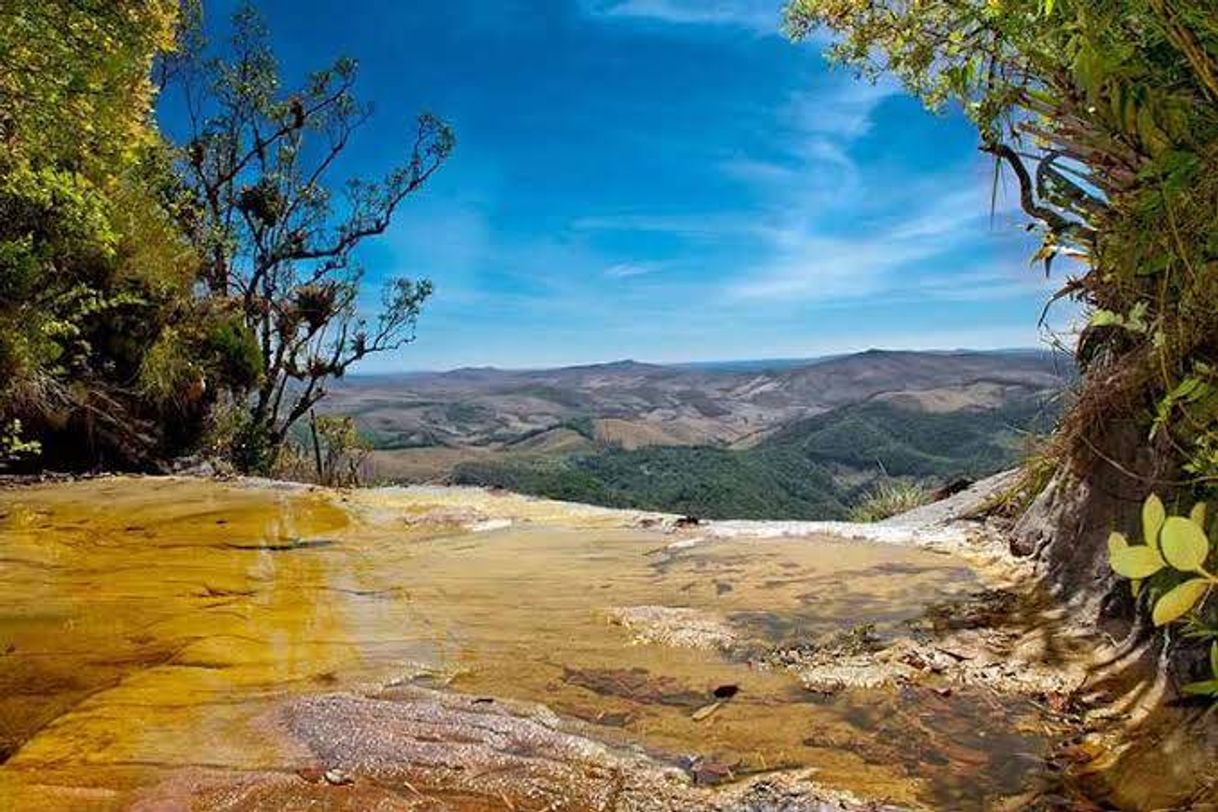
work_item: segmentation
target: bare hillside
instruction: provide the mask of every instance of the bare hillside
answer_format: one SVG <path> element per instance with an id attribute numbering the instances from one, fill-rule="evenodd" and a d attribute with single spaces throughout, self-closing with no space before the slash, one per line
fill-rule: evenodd
<path id="1" fill-rule="evenodd" d="M 450 372 L 351 378 L 335 389 L 325 405 L 328 410 L 354 415 L 381 448 L 471 447 L 522 450 L 522 444 L 573 446 L 572 432 L 597 443 L 633 448 L 651 446 L 752 446 L 779 427 L 838 407 L 879 398 L 908 409 L 938 412 L 994 408 L 1012 400 L 1060 390 L 1067 376 L 1050 355 L 1033 351 L 943 353 L 872 351 L 859 354 L 796 364 L 652 365 L 632 361 L 544 370 L 461 369 Z M 569 432 L 548 438 L 538 436 L 557 429 Z"/>

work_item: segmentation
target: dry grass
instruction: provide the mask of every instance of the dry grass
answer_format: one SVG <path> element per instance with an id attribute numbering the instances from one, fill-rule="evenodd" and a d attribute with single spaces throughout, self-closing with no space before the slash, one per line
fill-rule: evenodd
<path id="1" fill-rule="evenodd" d="M 931 492 L 921 484 L 896 480 L 887 480 L 874 488 L 862 502 L 852 508 L 850 512 L 850 521 L 866 523 L 879 521 L 908 511 L 927 504 L 931 501 Z"/>

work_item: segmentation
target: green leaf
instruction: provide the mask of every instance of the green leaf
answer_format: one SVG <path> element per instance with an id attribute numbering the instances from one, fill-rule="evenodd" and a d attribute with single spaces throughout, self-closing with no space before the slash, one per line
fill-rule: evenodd
<path id="1" fill-rule="evenodd" d="M 1204 530 L 1206 525 L 1207 511 L 1207 506 L 1205 502 L 1199 502 L 1195 504 L 1190 513 L 1190 520 Z"/>
<path id="2" fill-rule="evenodd" d="M 1164 562 L 1158 551 L 1151 547 L 1143 545 L 1131 546 L 1119 551 L 1111 557 L 1110 563 L 1114 571 L 1125 577 L 1133 579 L 1142 579 L 1154 574 L 1163 568 Z"/>
<path id="3" fill-rule="evenodd" d="M 1130 581 L 1131 595 L 1136 601 L 1141 595 L 1144 582 L 1138 578 Z"/>
<path id="4" fill-rule="evenodd" d="M 1107 542 L 1110 560 L 1114 556 L 1121 550 L 1128 548 L 1128 542 L 1126 538 L 1123 534 L 1114 531 L 1110 535 Z"/>
<path id="5" fill-rule="evenodd" d="M 1209 551 L 1209 542 L 1201 528 L 1188 519 L 1181 517 L 1171 517 L 1164 523 L 1161 536 L 1161 544 L 1163 556 L 1172 567 L 1185 572 L 1198 571 L 1204 563 Z"/>
<path id="6" fill-rule="evenodd" d="M 1159 550 L 1159 534 L 1166 518 L 1166 511 L 1163 503 L 1157 495 L 1152 493 L 1145 500 L 1142 511 L 1142 522 L 1144 543 Z"/>
<path id="7" fill-rule="evenodd" d="M 1179 618 L 1191 610 L 1202 597 L 1210 586 L 1210 582 L 1203 578 L 1196 578 L 1184 582 L 1171 589 L 1156 602 L 1152 615 L 1152 620 L 1156 626 L 1162 626 Z"/>
<path id="8" fill-rule="evenodd" d="M 1218 696 L 1218 679 L 1192 683 L 1182 686 L 1182 692 L 1189 695 L 1212 696 Z"/>
<path id="9" fill-rule="evenodd" d="M 1212 645 L 1210 656 L 1212 673 L 1213 673 L 1216 679 L 1218 679 L 1218 639 Z"/>

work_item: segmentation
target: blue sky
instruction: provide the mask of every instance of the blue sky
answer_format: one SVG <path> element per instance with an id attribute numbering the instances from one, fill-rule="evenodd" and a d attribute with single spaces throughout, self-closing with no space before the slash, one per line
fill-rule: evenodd
<path id="1" fill-rule="evenodd" d="M 420 322 L 417 342 L 397 354 L 366 360 L 363 372 L 479 366 L 545 366 L 621 359 L 672 361 L 811 356 L 871 348 L 990 348 L 1035 345 L 1039 313 L 1052 287 L 1026 262 L 1035 242 L 1023 230 L 1010 183 L 990 218 L 992 164 L 976 151 L 976 134 L 957 112 L 931 115 L 892 85 L 872 86 L 824 63 L 817 43 L 794 46 L 778 33 L 781 0 L 260 0 L 289 80 L 344 53 L 360 60 L 360 92 L 378 111 L 350 149 L 347 172 L 375 174 L 401 159 L 410 121 L 421 108 L 437 113 L 455 126 L 457 151 L 422 195 L 409 201 L 388 233 L 360 254 L 370 282 L 401 274 L 432 277 L 437 293 Z M 209 28 L 222 32 L 233 2 L 207 2 Z"/>

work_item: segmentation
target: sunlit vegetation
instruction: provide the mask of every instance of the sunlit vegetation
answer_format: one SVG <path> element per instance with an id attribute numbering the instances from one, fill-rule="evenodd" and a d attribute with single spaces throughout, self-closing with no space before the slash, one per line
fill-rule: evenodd
<path id="1" fill-rule="evenodd" d="M 326 381 L 368 355 L 409 342 L 416 317 L 432 286 L 425 280 L 395 279 L 385 284 L 380 312 L 366 319 L 355 311 L 361 276 L 350 257 L 361 242 L 384 231 L 400 205 L 438 169 L 453 148 L 453 135 L 438 118 L 424 114 L 400 151 L 402 161 L 379 180 L 349 179 L 341 204 L 329 189 L 344 149 L 370 111 L 354 97 L 355 62 L 342 58 L 295 90 L 282 87 L 260 18 L 248 5 L 234 15 L 232 39 L 222 58 L 212 57 L 200 33 L 198 5 L 177 0 L 101 4 L 79 0 L 15 0 L 0 7 L 0 456 L 9 466 L 155 468 L 175 456 L 201 449 L 229 458 L 242 470 L 270 471 L 291 427 L 324 395 Z M 153 121 L 158 91 L 183 95 L 191 129 L 183 143 L 170 143 Z"/>
<path id="2" fill-rule="evenodd" d="M 100 462 L 118 465 L 136 463 L 175 443 L 197 425 L 197 398 L 192 391 L 175 392 L 176 398 L 139 386 L 140 372 L 157 342 L 187 324 L 202 326 L 210 318 L 189 295 L 195 264 L 190 247 L 163 201 L 172 184 L 166 146 L 150 119 L 156 89 L 150 77 L 154 60 L 173 48 L 179 8 L 175 1 L 101 4 L 61 0 L 15 0 L 0 7 L 0 256 L 0 451 L 19 460 L 43 456 L 49 463 Z"/>
<path id="3" fill-rule="evenodd" d="M 343 57 L 313 75 L 301 87 L 284 88 L 262 18 L 248 5 L 234 15 L 232 36 L 223 57 L 207 58 L 207 47 L 197 43 L 173 65 L 174 89 L 181 91 L 189 116 L 191 135 L 175 156 L 187 212 L 183 219 L 201 261 L 200 278 L 209 298 L 225 303 L 254 344 L 261 374 L 233 407 L 246 412 L 231 451 L 241 469 L 269 470 L 290 429 L 324 396 L 326 383 L 369 355 L 398 348 L 413 339 L 415 321 L 432 288 L 430 281 L 396 277 L 383 283 L 379 311 L 369 319 L 356 308 L 363 273 L 353 256 L 363 241 L 383 233 L 402 204 L 420 189 L 451 153 L 455 140 L 449 128 L 432 114 L 421 115 L 402 149 L 403 161 L 377 180 L 335 177 L 345 150 L 369 118 L 372 109 L 356 97 L 357 63 Z M 342 184 L 341 199 L 330 187 Z"/>
<path id="4" fill-rule="evenodd" d="M 1113 532 L 1108 539 L 1109 563 L 1116 573 L 1130 580 L 1133 596 L 1150 609 L 1154 626 L 1181 625 L 1186 637 L 1209 642 L 1209 668 L 1212 678 L 1200 680 L 1183 686 L 1184 693 L 1218 698 L 1218 615 L 1208 599 L 1218 585 L 1218 577 L 1213 573 L 1212 548 L 1218 549 L 1211 541 L 1213 535 L 1205 502 L 1197 502 L 1187 516 L 1168 516 L 1164 503 L 1153 493 L 1142 507 L 1142 544 L 1131 544 L 1123 533 Z"/>
<path id="5" fill-rule="evenodd" d="M 372 445 L 359 430 L 351 417 L 339 415 L 318 415 L 310 410 L 308 417 L 291 432 L 276 456 L 275 465 L 271 472 L 277 478 L 337 487 L 349 487 L 368 484 L 368 458 Z"/>
<path id="6" fill-rule="evenodd" d="M 933 109 L 957 102 L 977 126 L 982 150 L 994 156 L 995 173 L 1009 172 L 1017 184 L 1021 207 L 1044 239 L 1035 258 L 1047 271 L 1066 274 L 1057 297 L 1080 301 L 1090 320 L 1075 349 L 1082 376 L 1081 393 L 1064 417 L 1049 455 L 1066 487 L 1110 473 L 1148 493 L 1157 490 L 1186 501 L 1211 495 L 1218 476 L 1218 199 L 1218 7 L 1210 0 L 935 0 L 901 3 L 862 0 L 794 0 L 787 10 L 788 31 L 800 39 L 825 26 L 836 35 L 831 57 L 865 76 L 891 75 Z M 1133 548 L 1116 536 L 1113 565 L 1129 577 L 1153 576 L 1174 581 L 1181 570 L 1195 574 L 1164 595 L 1156 581 L 1149 586 L 1157 621 L 1198 600 L 1211 585 L 1196 567 L 1177 567 L 1170 556 L 1160 559 L 1156 530 Z M 1196 519 L 1172 518 L 1161 543 L 1201 554 L 1205 536 Z"/>

